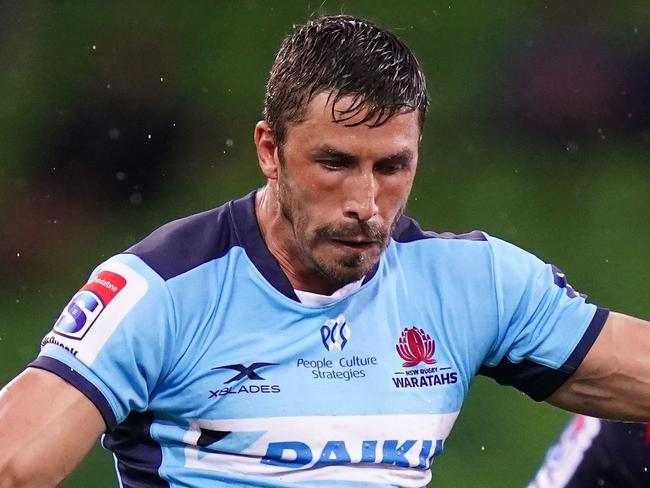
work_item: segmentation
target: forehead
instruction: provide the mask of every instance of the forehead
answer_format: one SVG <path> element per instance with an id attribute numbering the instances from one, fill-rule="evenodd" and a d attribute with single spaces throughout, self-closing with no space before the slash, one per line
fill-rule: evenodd
<path id="1" fill-rule="evenodd" d="M 374 127 L 369 127 L 367 121 L 358 125 L 367 115 L 368 110 L 363 107 L 356 113 L 344 115 L 345 120 L 340 121 L 340 115 L 354 104 L 354 97 L 343 97 L 334 103 L 334 97 L 326 93 L 321 93 L 312 98 L 301 121 L 291 124 L 287 128 L 286 145 L 293 146 L 297 144 L 310 147 L 317 145 L 325 145 L 336 147 L 361 145 L 367 147 L 380 149 L 386 146 L 396 149 L 407 149 L 414 150 L 419 143 L 420 131 L 418 112 L 414 110 L 404 110 L 397 113 L 381 125 Z M 371 118 L 370 123 L 376 121 Z"/>

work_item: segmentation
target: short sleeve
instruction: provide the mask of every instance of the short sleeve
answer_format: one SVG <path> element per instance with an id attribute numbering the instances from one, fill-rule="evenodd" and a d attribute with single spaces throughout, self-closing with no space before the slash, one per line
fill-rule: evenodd
<path id="1" fill-rule="evenodd" d="M 494 379 L 502 384 L 515 386 L 536 400 L 544 400 L 563 384 L 578 367 L 598 336 L 608 316 L 608 311 L 586 302 L 585 296 L 575 291 L 568 283 L 564 274 L 554 266 L 543 262 L 533 255 L 509 243 L 492 237 L 488 237 L 492 253 L 495 296 L 498 318 L 498 329 L 497 338 L 479 372 Z"/>
<path id="2" fill-rule="evenodd" d="M 131 411 L 143 411 L 147 409 L 152 391 L 168 370 L 172 352 L 174 329 L 173 303 L 164 280 L 134 255 L 119 255 L 109 260 L 94 271 L 89 281 L 71 298 L 51 330 L 42 340 L 40 355 L 28 366 L 52 371 L 77 388 L 91 400 L 102 414 L 109 430 L 126 418 Z"/>

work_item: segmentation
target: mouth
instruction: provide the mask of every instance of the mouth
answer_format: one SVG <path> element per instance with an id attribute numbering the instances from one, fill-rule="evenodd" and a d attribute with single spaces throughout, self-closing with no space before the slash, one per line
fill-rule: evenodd
<path id="1" fill-rule="evenodd" d="M 335 246 L 348 252 L 356 252 L 369 250 L 378 246 L 379 242 L 374 240 L 354 239 L 331 239 L 331 241 Z"/>

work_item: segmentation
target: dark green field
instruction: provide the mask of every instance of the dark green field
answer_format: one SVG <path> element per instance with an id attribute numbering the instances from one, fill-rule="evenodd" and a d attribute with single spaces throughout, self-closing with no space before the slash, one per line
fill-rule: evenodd
<path id="1" fill-rule="evenodd" d="M 214 206 L 263 184 L 252 145 L 252 130 L 261 113 L 266 75 L 280 41 L 292 26 L 319 12 L 364 15 L 395 31 L 412 47 L 427 73 L 432 104 L 424 134 L 419 173 L 408 212 L 429 230 L 459 232 L 481 229 L 519 245 L 564 269 L 573 286 L 601 306 L 650 318 L 650 156 L 650 111 L 644 99 L 621 94 L 640 76 L 634 67 L 650 57 L 650 14 L 639 2 L 577 3 L 571 8 L 540 2 L 534 9 L 516 1 L 488 2 L 384 1 L 267 2 L 249 0 L 238 2 L 198 2 L 175 8 L 161 2 L 32 2 L 0 8 L 0 231 L 0 386 L 12 379 L 39 351 L 39 341 L 95 265 L 141 238 L 165 221 Z M 569 415 L 481 378 L 476 381 L 442 456 L 435 461 L 432 486 L 454 488 L 522 487 Z M 110 149 L 105 139 L 119 139 L 109 113 L 126 120 L 130 111 L 146 115 L 121 135 L 159 145 L 142 150 L 142 165 L 156 161 L 137 188 L 114 187 L 100 179 L 84 187 L 83 179 Z M 116 487 L 111 456 L 99 448 L 63 487 Z M 520 65 L 537 56 L 547 63 L 532 76 Z M 534 90 L 543 75 L 550 77 L 551 92 Z M 553 49 L 543 50 L 549 32 L 560 32 Z M 561 53 L 564 78 L 552 80 Z M 548 103 L 555 96 L 566 103 Z"/>

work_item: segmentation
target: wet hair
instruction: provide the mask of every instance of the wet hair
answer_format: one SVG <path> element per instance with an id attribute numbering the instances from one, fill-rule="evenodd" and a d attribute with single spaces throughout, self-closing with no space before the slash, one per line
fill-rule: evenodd
<path id="1" fill-rule="evenodd" d="M 267 85 L 264 114 L 278 144 L 284 143 L 288 124 L 303 121 L 308 103 L 318 94 L 327 93 L 331 102 L 332 120 L 349 126 L 365 124 L 371 127 L 381 126 L 398 112 L 418 110 L 419 122 L 422 129 L 428 105 L 425 77 L 413 53 L 393 34 L 366 20 L 346 15 L 320 17 L 298 28 L 284 40 L 273 64 Z M 351 104 L 345 104 L 345 109 L 338 109 L 337 104 L 343 97 L 351 97 Z"/>

